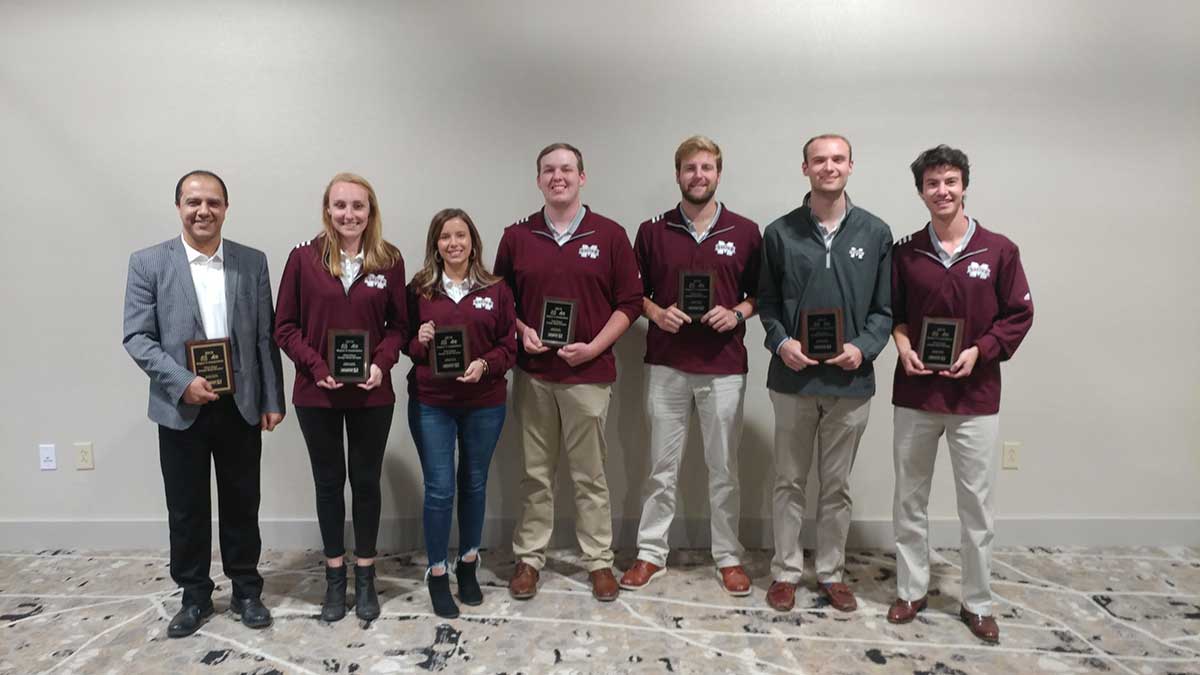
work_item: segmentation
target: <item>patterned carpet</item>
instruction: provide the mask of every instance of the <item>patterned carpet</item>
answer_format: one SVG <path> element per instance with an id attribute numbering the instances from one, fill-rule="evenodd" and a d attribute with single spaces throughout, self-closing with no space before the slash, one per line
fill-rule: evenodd
<path id="1" fill-rule="evenodd" d="M 265 600 L 275 615 L 275 625 L 259 632 L 246 629 L 228 611 L 228 582 L 217 576 L 217 615 L 192 637 L 168 641 L 164 630 L 180 601 L 168 574 L 165 551 L 92 552 L 68 550 L 0 553 L 0 673 L 256 673 L 788 673 L 900 673 L 948 675 L 1111 672 L 1132 675 L 1200 672 L 1200 548 L 997 549 L 993 571 L 1001 638 L 999 647 L 979 643 L 958 620 L 958 557 L 955 549 L 937 550 L 929 609 L 907 626 L 892 626 L 883 618 L 894 595 L 894 557 L 886 552 L 857 550 L 848 554 L 848 579 L 859 597 L 859 611 L 846 615 L 828 607 L 807 578 L 792 613 L 778 613 L 765 606 L 770 552 L 752 551 L 747 567 L 756 582 L 751 597 L 733 598 L 720 591 L 710 557 L 700 551 L 673 554 L 666 574 L 638 593 L 625 592 L 616 603 L 601 604 L 591 599 L 586 574 L 569 551 L 555 551 L 543 575 L 540 594 L 531 601 L 513 601 L 503 587 L 513 563 L 508 552 L 484 553 L 485 602 L 479 607 L 463 607 L 463 617 L 448 622 L 433 616 L 422 580 L 424 561 L 420 555 L 391 555 L 378 562 L 383 617 L 367 626 L 351 617 L 330 626 L 317 619 L 324 583 L 319 552 L 269 552 L 264 555 Z M 621 570 L 633 562 L 627 557 L 617 560 Z"/>

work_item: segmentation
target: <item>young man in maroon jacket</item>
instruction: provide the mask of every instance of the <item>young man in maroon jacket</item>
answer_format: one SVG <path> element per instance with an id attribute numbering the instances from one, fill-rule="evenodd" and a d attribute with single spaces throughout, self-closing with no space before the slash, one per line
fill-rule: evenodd
<path id="1" fill-rule="evenodd" d="M 742 548 L 738 538 L 740 501 L 737 471 L 748 358 L 744 344 L 745 322 L 755 311 L 762 239 L 757 224 L 731 211 L 714 198 L 722 170 L 722 151 L 710 138 L 694 136 L 685 140 L 675 152 L 676 179 L 683 198 L 676 207 L 641 224 L 634 245 L 643 284 L 642 310 L 650 321 L 645 361 L 648 365 L 647 413 L 650 420 L 650 478 L 638 532 L 638 559 L 619 581 L 623 589 L 638 590 L 665 571 L 669 528 L 675 513 L 676 486 L 693 404 L 699 415 L 709 479 L 712 551 L 722 589 L 734 596 L 749 595 L 751 582 L 741 563 Z M 710 306 L 691 308 L 680 297 L 681 274 L 710 273 Z"/>
<path id="2" fill-rule="evenodd" d="M 507 228 L 498 247 L 494 272 L 504 278 L 515 294 L 519 351 L 514 386 L 514 405 L 521 422 L 525 474 L 522 481 L 523 507 L 512 538 L 517 563 L 508 589 L 515 599 L 533 598 L 552 531 L 554 478 L 560 456 L 565 454 L 573 483 L 576 506 L 576 533 L 595 596 L 600 601 L 614 601 L 620 589 L 612 572 L 612 519 L 604 465 L 606 454 L 604 427 L 616 369 L 611 346 L 641 313 L 642 290 L 632 249 L 623 227 L 582 205 L 579 191 L 586 181 L 581 152 L 567 143 L 555 143 L 542 150 L 537 157 L 537 184 L 545 199 L 545 207 Z M 567 344 L 554 346 L 542 343 L 544 304 L 548 297 L 572 302 L 571 335 L 558 334 Z"/>
<path id="3" fill-rule="evenodd" d="M 899 353 L 893 388 L 895 488 L 893 515 L 897 546 L 897 599 L 888 612 L 889 623 L 909 623 L 925 606 L 930 574 L 927 506 L 939 438 L 945 433 L 952 463 L 961 528 L 962 592 L 960 616 L 974 635 L 987 642 L 999 642 L 999 630 L 993 615 L 989 579 L 993 535 L 992 490 L 997 469 L 1001 362 L 1011 358 L 1032 324 L 1033 304 L 1017 246 L 1004 236 L 988 230 L 964 213 L 964 199 L 970 176 L 968 159 L 962 151 L 940 145 L 922 153 L 911 165 L 916 187 L 932 217 L 927 226 L 897 242 L 893 255 L 893 336 Z M 954 359 L 952 347 L 944 352 L 950 367 L 934 371 L 933 352 L 921 347 L 926 319 L 960 320 L 959 352 Z"/>

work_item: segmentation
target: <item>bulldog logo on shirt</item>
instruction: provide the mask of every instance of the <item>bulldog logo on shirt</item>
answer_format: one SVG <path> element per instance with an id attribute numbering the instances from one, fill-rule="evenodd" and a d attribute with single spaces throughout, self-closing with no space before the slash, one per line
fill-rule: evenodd
<path id="1" fill-rule="evenodd" d="M 369 274 L 364 281 L 364 284 L 373 288 L 383 289 L 387 287 L 387 280 L 382 274 Z"/>
<path id="2" fill-rule="evenodd" d="M 721 240 L 717 240 L 715 247 L 715 251 L 717 255 L 733 256 L 736 252 L 736 245 L 732 242 L 728 242 Z"/>
<path id="3" fill-rule="evenodd" d="M 971 262 L 966 270 L 969 277 L 987 280 L 990 275 L 990 266 L 986 263 Z"/>
<path id="4" fill-rule="evenodd" d="M 493 300 L 489 297 L 476 297 L 473 302 L 474 308 L 490 311 L 492 310 L 494 305 Z"/>
<path id="5" fill-rule="evenodd" d="M 859 247 L 855 247 L 851 246 L 849 250 L 849 258 L 861 260 L 864 258 L 865 252 L 863 248 Z"/>
<path id="6" fill-rule="evenodd" d="M 598 259 L 599 255 L 599 249 L 598 245 L 594 245 L 582 244 L 579 250 L 580 257 L 585 258 Z"/>

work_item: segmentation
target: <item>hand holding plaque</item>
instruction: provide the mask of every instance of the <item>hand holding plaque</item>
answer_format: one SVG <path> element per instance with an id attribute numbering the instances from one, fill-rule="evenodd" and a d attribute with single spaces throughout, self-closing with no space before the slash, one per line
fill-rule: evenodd
<path id="1" fill-rule="evenodd" d="M 554 347 L 563 347 L 574 342 L 576 315 L 576 301 L 567 299 L 547 297 L 544 299 L 539 337 L 543 345 Z"/>
<path id="2" fill-rule="evenodd" d="M 842 353 L 844 344 L 843 323 L 843 312 L 841 307 L 806 310 L 801 312 L 800 322 L 801 344 L 804 354 L 813 360 L 824 361 L 836 357 Z"/>
<path id="3" fill-rule="evenodd" d="M 714 297 L 715 275 L 712 271 L 682 270 L 679 277 L 678 308 L 693 319 L 699 319 L 714 306 Z"/>
<path id="4" fill-rule="evenodd" d="M 435 377 L 456 377 L 464 374 L 471 360 L 468 334 L 464 326 L 442 326 L 435 329 L 431 344 L 431 367 Z"/>
<path id="5" fill-rule="evenodd" d="M 327 342 L 327 364 L 334 380 L 340 383 L 360 383 L 367 382 L 370 376 L 370 345 L 369 332 L 365 330 L 348 330 L 334 329 L 329 331 Z"/>
<path id="6" fill-rule="evenodd" d="M 230 338 L 213 340 L 189 341 L 185 343 L 189 370 L 208 381 L 214 394 L 231 394 L 235 392 L 231 356 L 232 350 Z"/>
<path id="7" fill-rule="evenodd" d="M 918 354 L 926 369 L 934 371 L 949 370 L 958 359 L 961 349 L 964 320 L 959 318 L 924 317 Z"/>

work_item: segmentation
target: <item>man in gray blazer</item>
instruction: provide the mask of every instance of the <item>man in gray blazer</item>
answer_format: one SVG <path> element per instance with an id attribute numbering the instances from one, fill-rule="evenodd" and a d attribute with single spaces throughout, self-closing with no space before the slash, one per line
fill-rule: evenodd
<path id="1" fill-rule="evenodd" d="M 280 354 L 272 338 L 274 315 L 267 261 L 264 253 L 220 237 L 229 198 L 223 180 L 209 171 L 193 171 L 181 177 L 174 198 L 182 223 L 182 235 L 130 255 L 124 310 L 123 346 L 149 378 L 149 418 L 159 425 L 159 450 L 169 518 L 171 578 L 183 589 L 182 606 L 169 625 L 168 637 L 192 635 L 213 612 L 211 597 L 214 584 L 209 574 L 211 551 L 210 460 L 215 467 L 219 502 L 219 532 L 223 571 L 232 583 L 231 608 L 249 628 L 269 627 L 272 617 L 261 601 L 263 579 L 256 570 L 262 546 L 259 529 L 261 430 L 272 431 L 285 415 Z M 233 393 L 218 394 L 209 380 L 188 369 L 187 345 L 189 341 L 227 339 Z"/>

